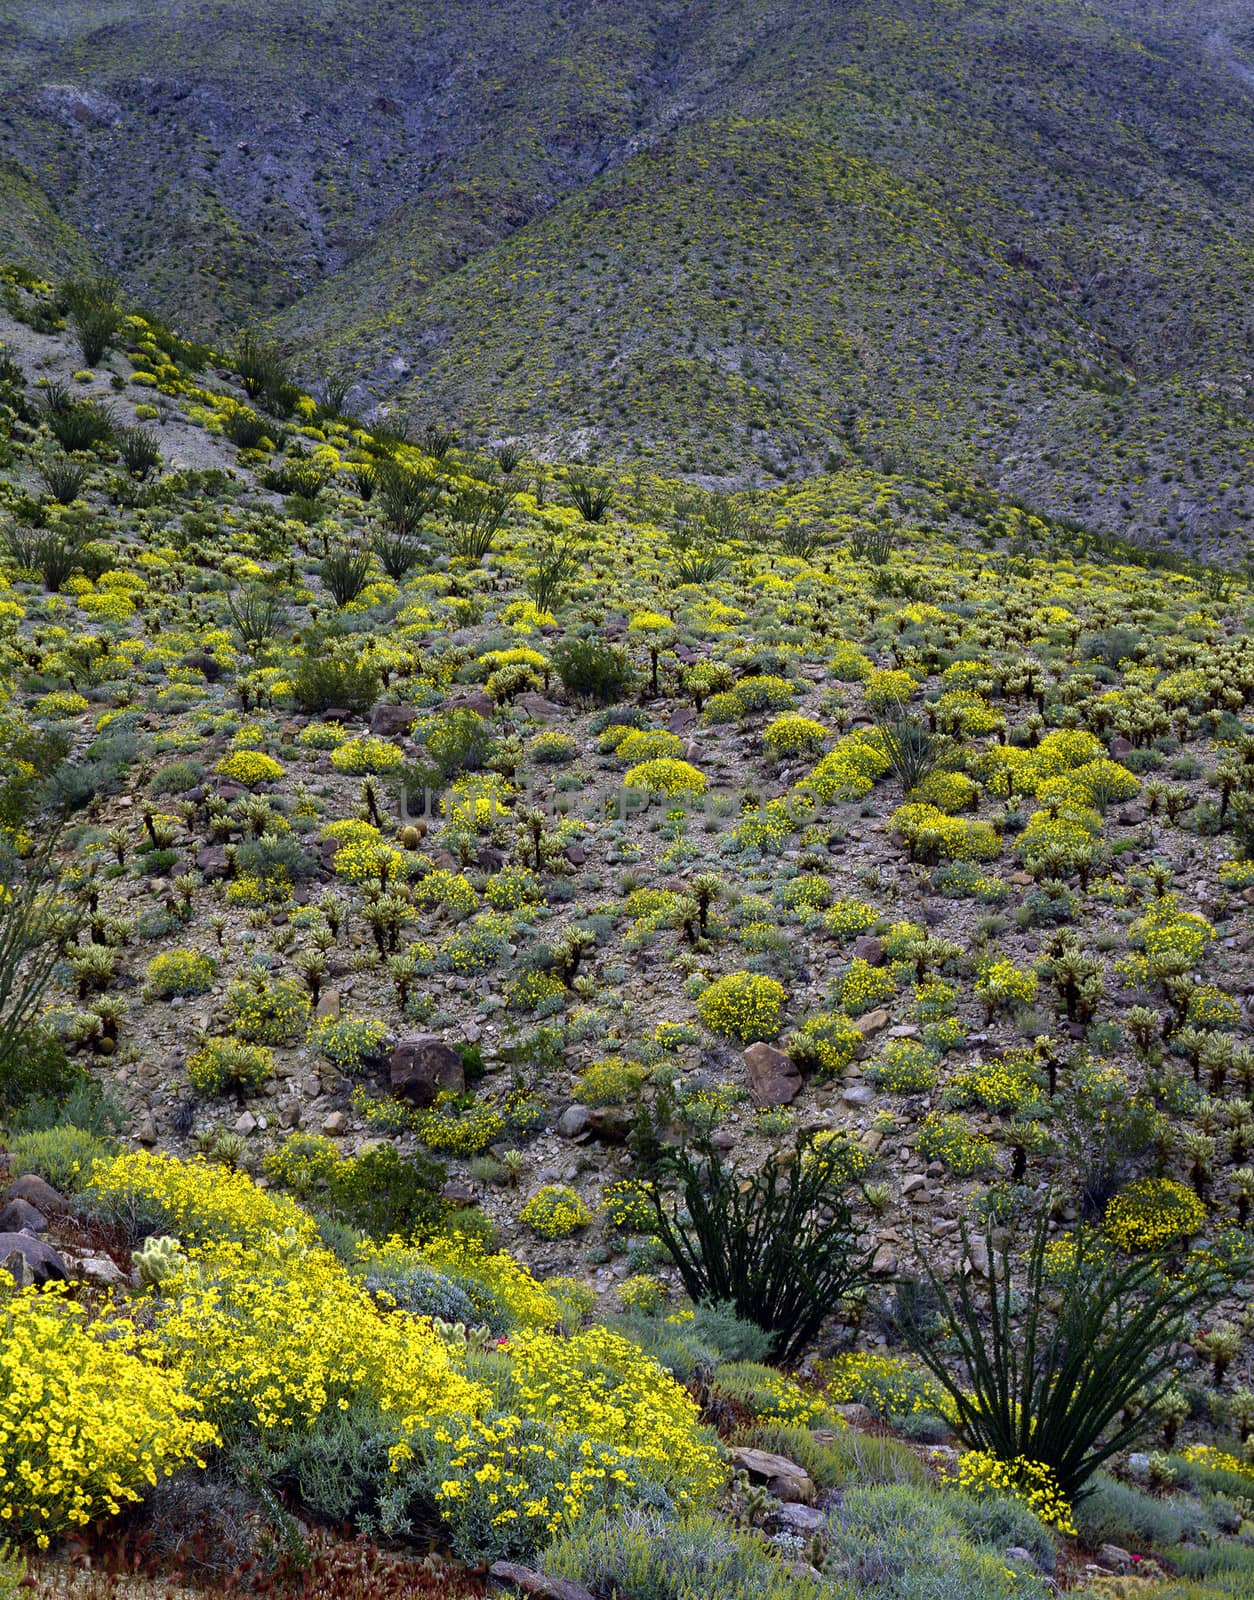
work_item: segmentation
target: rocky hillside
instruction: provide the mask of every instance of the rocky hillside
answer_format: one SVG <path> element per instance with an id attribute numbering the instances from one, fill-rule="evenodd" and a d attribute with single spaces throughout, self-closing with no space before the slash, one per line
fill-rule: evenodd
<path id="1" fill-rule="evenodd" d="M 0 71 L 0 148 L 9 154 L 0 251 L 42 269 L 91 257 L 138 299 L 199 336 L 270 318 L 311 385 L 333 369 L 354 379 L 353 399 L 456 421 L 492 441 L 515 436 L 535 455 L 613 457 L 732 486 L 860 465 L 936 476 L 954 467 L 1032 506 L 1104 531 L 1235 555 L 1249 513 L 1250 149 L 1254 116 L 1249 20 L 1232 0 L 1150 5 L 889 0 L 684 5 L 615 0 L 593 7 L 529 0 L 506 6 L 289 0 L 262 8 L 241 4 L 87 5 L 19 5 Z"/>

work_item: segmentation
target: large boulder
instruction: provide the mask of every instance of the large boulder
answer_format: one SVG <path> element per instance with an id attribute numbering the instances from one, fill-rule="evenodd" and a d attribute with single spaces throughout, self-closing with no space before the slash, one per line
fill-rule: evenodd
<path id="1" fill-rule="evenodd" d="M 71 1209 L 69 1202 L 54 1188 L 35 1173 L 27 1173 L 18 1177 L 8 1186 L 4 1198 L 9 1201 L 23 1200 L 48 1217 L 67 1215 Z"/>
<path id="2" fill-rule="evenodd" d="M 744 1053 L 745 1064 L 749 1074 L 752 1092 L 756 1104 L 763 1107 L 775 1107 L 790 1104 L 796 1099 L 803 1086 L 803 1078 L 795 1062 L 784 1052 L 764 1042 L 759 1041 L 749 1046 Z"/>
<path id="3" fill-rule="evenodd" d="M 7 1202 L 0 1210 L 0 1232 L 10 1233 L 25 1232 L 36 1234 L 46 1231 L 48 1226 L 48 1219 L 42 1212 L 28 1202 L 19 1198 Z"/>
<path id="4" fill-rule="evenodd" d="M 389 1057 L 390 1086 L 394 1094 L 420 1107 L 430 1106 L 441 1092 L 462 1095 L 466 1087 L 462 1056 L 437 1034 L 430 1033 L 415 1036 L 394 1045 Z"/>
<path id="5" fill-rule="evenodd" d="M 381 703 L 374 706 L 369 716 L 369 732 L 373 735 L 384 738 L 393 739 L 407 734 L 419 715 L 419 707 Z"/>
<path id="6" fill-rule="evenodd" d="M 511 1562 L 497 1561 L 489 1568 L 489 1576 L 495 1586 L 536 1597 L 540 1600 L 594 1600 L 592 1593 L 583 1586 L 570 1580 L 552 1577 Z"/>
<path id="7" fill-rule="evenodd" d="M 31 1234 L 20 1232 L 0 1233 L 0 1268 L 10 1273 L 20 1287 L 32 1284 L 42 1284 L 52 1280 L 65 1281 L 69 1275 L 67 1265 L 59 1253 L 44 1241 Z"/>

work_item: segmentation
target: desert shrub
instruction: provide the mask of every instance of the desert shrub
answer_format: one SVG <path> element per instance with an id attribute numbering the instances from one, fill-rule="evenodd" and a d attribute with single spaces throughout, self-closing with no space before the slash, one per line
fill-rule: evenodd
<path id="1" fill-rule="evenodd" d="M 329 654 L 306 654 L 295 666 L 290 677 L 291 691 L 301 709 L 308 713 L 324 712 L 332 708 L 342 708 L 351 712 L 363 712 L 373 706 L 380 692 L 380 679 L 376 668 L 363 658 L 351 660 Z"/>
<path id="2" fill-rule="evenodd" d="M 49 1128 L 30 1131 L 11 1137 L 9 1144 L 9 1171 L 15 1176 L 33 1172 L 64 1194 L 71 1194 L 86 1186 L 95 1161 L 112 1154 L 112 1144 L 91 1132 L 70 1124 L 62 1124 Z"/>
<path id="3" fill-rule="evenodd" d="M 540 1562 L 546 1573 L 582 1585 L 598 1595 L 630 1597 L 634 1600 L 691 1600 L 697 1596 L 716 1596 L 723 1600 L 822 1600 L 824 1590 L 819 1583 L 784 1571 L 762 1536 L 736 1531 L 726 1520 L 712 1516 L 688 1516 L 675 1522 L 658 1511 L 635 1511 L 625 1514 L 608 1512 L 587 1518 L 549 1547 Z"/>
<path id="4" fill-rule="evenodd" d="M 567 637 L 558 641 L 552 652 L 552 663 L 565 690 L 575 699 L 589 704 L 610 705 L 630 694 L 633 680 L 633 670 L 625 651 L 594 637 Z"/>
<path id="5" fill-rule="evenodd" d="M 231 1039 L 208 1039 L 189 1057 L 186 1070 L 189 1082 L 202 1093 L 213 1095 L 231 1093 L 242 1099 L 245 1095 L 259 1091 L 273 1074 L 273 1060 L 269 1050 L 262 1046 Z"/>
<path id="6" fill-rule="evenodd" d="M 698 998 L 698 1007 L 702 1020 L 713 1032 L 736 1037 L 744 1043 L 775 1038 L 779 1033 L 786 996 L 783 986 L 774 979 L 757 974 L 743 971 L 725 975 L 707 986 Z"/>
<path id="7" fill-rule="evenodd" d="M 61 408 L 46 410 L 44 419 L 51 433 L 65 452 L 90 451 L 112 444 L 116 425 L 114 413 L 109 406 L 89 400 L 79 400 Z"/>
<path id="8" fill-rule="evenodd" d="M 658 1176 L 675 1184 L 684 1209 L 664 1199 L 661 1187 L 653 1186 L 658 1236 L 670 1253 L 690 1298 L 696 1303 L 730 1303 L 740 1315 L 771 1334 L 773 1353 L 783 1363 L 797 1356 L 813 1338 L 824 1319 L 841 1298 L 864 1284 L 868 1265 L 857 1228 L 840 1188 L 825 1163 L 806 1159 L 811 1145 L 803 1138 L 797 1141 L 793 1162 L 770 1162 L 742 1179 L 705 1140 L 663 1154 Z"/>
<path id="9" fill-rule="evenodd" d="M 351 1159 L 341 1161 L 328 1173 L 327 1197 L 330 1208 L 341 1221 L 379 1241 L 393 1236 L 420 1237 L 431 1233 L 443 1220 L 446 1209 L 438 1194 L 446 1176 L 444 1167 L 420 1154 L 405 1159 L 392 1144 L 380 1144 Z"/>
<path id="10" fill-rule="evenodd" d="M 143 1340 L 135 1325 L 122 1317 L 91 1324 L 84 1310 L 53 1285 L 48 1290 L 26 1289 L 0 1300 L 0 1342 L 6 1357 L 0 1372 L 0 1471 L 5 1479 L 5 1530 L 47 1549 L 52 1539 L 143 1499 L 154 1480 L 197 1458 L 215 1438 L 214 1429 L 198 1416 L 197 1406 L 178 1376 L 136 1353 Z"/>
<path id="11" fill-rule="evenodd" d="M 936 1084 L 938 1071 L 934 1055 L 918 1041 L 910 1039 L 892 1040 L 885 1046 L 879 1057 L 867 1066 L 865 1074 L 867 1080 L 879 1088 L 891 1093 L 914 1094 L 929 1092 Z"/>
<path id="12" fill-rule="evenodd" d="M 363 1065 L 377 1053 L 386 1034 L 386 1026 L 378 1020 L 343 1014 L 319 1019 L 309 1028 L 309 1044 L 343 1073 L 349 1074 L 360 1071 Z"/>
<path id="13" fill-rule="evenodd" d="M 1177 1495 L 1168 1500 L 1157 1498 L 1131 1485 L 1123 1484 L 1102 1471 L 1092 1478 L 1090 1491 L 1076 1506 L 1074 1515 L 1078 1534 L 1091 1548 L 1107 1542 L 1136 1548 L 1146 1544 L 1162 1549 L 1198 1535 L 1205 1521 L 1196 1502 Z"/>
<path id="14" fill-rule="evenodd" d="M 1207 1209 L 1194 1192 L 1174 1180 L 1146 1178 L 1130 1184 L 1109 1202 L 1103 1220 L 1104 1233 L 1115 1243 L 1128 1252 L 1163 1251 L 1179 1245 L 1204 1227 Z"/>
<path id="15" fill-rule="evenodd" d="M 977 1495 L 966 1492 L 953 1493 L 944 1499 L 945 1508 L 963 1528 L 965 1534 L 978 1544 L 1003 1551 L 1012 1547 L 1027 1549 L 1038 1567 L 1045 1573 L 1053 1573 L 1057 1559 L 1057 1541 L 1044 1521 L 1027 1505 L 1012 1495 L 990 1490 Z"/>
<path id="16" fill-rule="evenodd" d="M 988 1170 L 994 1165 L 995 1147 L 992 1141 L 973 1127 L 962 1116 L 931 1112 L 920 1126 L 917 1138 L 918 1153 L 928 1160 L 940 1160 L 955 1177 L 971 1177 Z"/>
<path id="17" fill-rule="evenodd" d="M 591 1213 L 575 1191 L 564 1185 L 551 1184 L 540 1187 L 528 1200 L 520 1213 L 520 1221 L 539 1236 L 548 1239 L 564 1238 L 588 1226 L 592 1219 Z"/>
<path id="18" fill-rule="evenodd" d="M 305 1025 L 311 1004 L 304 990 L 295 980 L 282 977 L 271 979 L 264 973 L 255 972 L 232 983 L 227 991 L 226 1002 L 235 1033 L 247 1042 L 270 1045 L 283 1045 L 291 1042 Z"/>
<path id="19" fill-rule="evenodd" d="M 482 1310 L 461 1287 L 445 1275 L 421 1263 L 391 1264 L 384 1258 L 380 1265 L 366 1272 L 362 1280 L 371 1293 L 386 1297 L 400 1309 L 416 1317 L 437 1318 L 446 1322 L 473 1326 L 482 1321 Z"/>
<path id="20" fill-rule="evenodd" d="M 216 763 L 214 771 L 232 781 L 250 788 L 265 782 L 274 782 L 283 776 L 284 769 L 278 761 L 262 752 L 250 750 L 237 750 L 224 757 Z"/>
<path id="21" fill-rule="evenodd" d="M 624 775 L 623 782 L 626 788 L 643 790 L 650 794 L 664 795 L 701 794 L 706 789 L 707 778 L 695 767 L 686 761 L 669 758 L 660 758 L 644 761 L 630 768 Z"/>
<path id="22" fill-rule="evenodd" d="M 1042 1600 L 1052 1591 L 1044 1578 L 1015 1572 L 1007 1565 L 1002 1550 L 974 1542 L 942 1498 L 905 1484 L 851 1488 L 827 1522 L 829 1549 L 823 1572 L 830 1578 L 851 1585 L 855 1593 L 875 1595 L 878 1600 Z"/>
<path id="23" fill-rule="evenodd" d="M 116 442 L 122 464 L 131 475 L 141 481 L 160 465 L 162 459 L 158 439 L 151 431 L 138 426 L 133 426 L 118 430 Z"/>
<path id="24" fill-rule="evenodd" d="M 799 1030 L 788 1039 L 788 1051 L 795 1059 L 804 1064 L 813 1064 L 822 1075 L 833 1075 L 844 1070 L 864 1042 L 864 1037 L 851 1020 L 841 1012 L 821 1012 L 807 1019 Z"/>
<path id="25" fill-rule="evenodd" d="M 176 996 L 192 996 L 206 992 L 211 985 L 215 969 L 215 960 L 201 952 L 184 949 L 176 949 L 158 955 L 148 963 L 146 991 L 150 996 L 161 999 L 170 999 Z"/>
<path id="26" fill-rule="evenodd" d="M 373 558 L 371 550 L 344 548 L 330 552 L 319 565 L 319 576 L 337 606 L 341 609 L 355 601 L 366 587 L 370 579 Z"/>

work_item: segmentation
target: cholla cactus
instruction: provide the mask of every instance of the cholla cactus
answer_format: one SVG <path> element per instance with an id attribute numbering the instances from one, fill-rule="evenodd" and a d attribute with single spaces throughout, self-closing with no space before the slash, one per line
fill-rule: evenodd
<path id="1" fill-rule="evenodd" d="M 1217 1323 L 1213 1328 L 1198 1333 L 1192 1342 L 1194 1350 L 1211 1363 L 1213 1380 L 1216 1385 L 1221 1384 L 1228 1368 L 1240 1353 L 1242 1340 L 1239 1329 L 1231 1323 Z"/>
<path id="2" fill-rule="evenodd" d="M 157 1288 L 182 1271 L 188 1264 L 188 1259 L 182 1251 L 180 1241 L 172 1236 L 149 1236 L 141 1248 L 132 1252 L 132 1260 L 138 1272 L 141 1286 Z"/>

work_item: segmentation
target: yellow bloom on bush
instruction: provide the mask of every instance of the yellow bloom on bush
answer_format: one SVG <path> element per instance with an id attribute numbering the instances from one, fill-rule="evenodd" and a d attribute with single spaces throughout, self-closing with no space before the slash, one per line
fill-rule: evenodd
<path id="1" fill-rule="evenodd" d="M 1206 1219 L 1205 1206 L 1194 1192 L 1175 1180 L 1147 1178 L 1131 1183 L 1110 1201 L 1103 1220 L 1103 1230 L 1114 1243 L 1129 1253 L 1169 1249 L 1181 1244 L 1202 1228 Z"/>
<path id="2" fill-rule="evenodd" d="M 276 781 L 283 776 L 284 769 L 278 761 L 262 752 L 246 750 L 238 750 L 222 758 L 215 766 L 216 772 L 232 781 L 251 787 L 263 782 Z"/>
<path id="3" fill-rule="evenodd" d="M 702 992 L 697 1003 L 702 1020 L 713 1032 L 734 1036 L 744 1043 L 775 1038 L 779 1032 L 787 993 L 778 981 L 760 974 L 741 971 L 729 974 L 714 981 Z"/>
<path id="4" fill-rule="evenodd" d="M 1055 1473 L 1047 1464 L 1020 1456 L 1007 1463 L 985 1451 L 969 1451 L 959 1461 L 957 1485 L 960 1489 L 973 1496 L 994 1495 L 1014 1498 L 1029 1509 L 1045 1524 L 1068 1536 L 1076 1537 L 1071 1506 L 1062 1491 Z"/>
<path id="5" fill-rule="evenodd" d="M 372 735 L 348 740 L 338 745 L 331 753 L 330 762 L 335 771 L 351 775 L 368 775 L 396 771 L 405 764 L 404 752 L 393 742 Z"/>
<path id="6" fill-rule="evenodd" d="M 551 1184 L 540 1187 L 525 1204 L 520 1214 L 520 1220 L 541 1237 L 549 1239 L 564 1238 L 588 1225 L 592 1219 L 591 1213 L 575 1191 L 564 1185 Z"/>
<path id="7" fill-rule="evenodd" d="M 0 1490 L 5 1532 L 47 1548 L 53 1538 L 142 1500 L 159 1479 L 190 1463 L 201 1465 L 200 1454 L 218 1438 L 177 1375 L 147 1358 L 149 1342 L 129 1320 L 90 1321 L 84 1309 L 67 1298 L 59 1285 L 13 1293 L 13 1278 L 0 1272 Z"/>
<path id="8" fill-rule="evenodd" d="M 706 778 L 698 769 L 686 761 L 667 758 L 645 760 L 627 771 L 623 779 L 625 787 L 643 790 L 653 794 L 671 795 L 687 793 L 702 794 L 706 787 Z"/>

